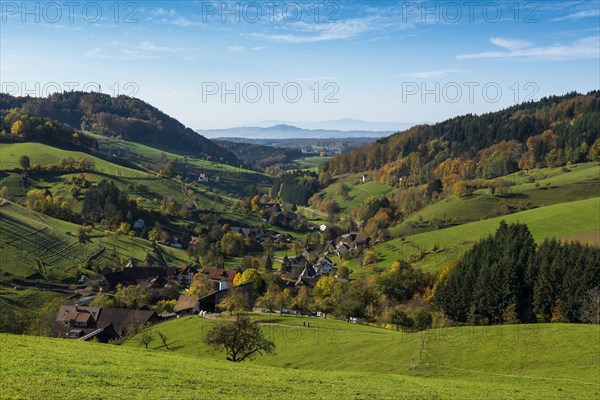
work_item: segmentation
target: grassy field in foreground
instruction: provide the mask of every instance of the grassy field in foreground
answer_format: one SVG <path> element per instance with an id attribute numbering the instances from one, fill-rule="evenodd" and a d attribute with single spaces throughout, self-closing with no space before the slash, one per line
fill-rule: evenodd
<path id="1" fill-rule="evenodd" d="M 600 327 L 591 325 L 559 324 L 509 325 L 486 327 L 462 327 L 432 330 L 418 333 L 407 333 L 330 319 L 260 314 L 252 314 L 261 323 L 264 334 L 277 344 L 277 355 L 258 358 L 255 363 L 275 367 L 299 369 L 348 371 L 435 377 L 460 378 L 467 370 L 473 378 L 478 374 L 503 375 L 518 374 L 536 379 L 548 377 L 559 380 L 575 380 L 599 384 L 597 375 L 600 362 Z M 167 333 L 172 341 L 173 351 L 184 355 L 221 360 L 225 356 L 220 353 L 214 354 L 203 342 L 203 335 L 219 321 L 193 316 L 188 316 L 162 323 L 154 328 Z M 160 342 L 151 343 L 150 348 L 160 350 Z M 125 345 L 133 347 L 139 346 L 135 339 Z M 567 368 L 561 357 L 568 361 L 571 368 Z M 304 327 L 303 323 L 310 323 L 310 328 Z"/>
<path id="2" fill-rule="evenodd" d="M 453 227 L 402 237 L 374 246 L 378 256 L 377 267 L 388 268 L 395 260 L 404 259 L 421 254 L 423 258 L 413 264 L 427 271 L 434 271 L 438 270 L 449 261 L 459 258 L 461 254 L 481 238 L 494 232 L 502 220 L 508 223 L 520 222 L 527 224 L 537 242 L 547 238 L 561 238 L 572 239 L 580 236 L 590 243 L 595 243 L 600 233 L 598 222 L 600 221 L 600 196 L 584 200 L 559 204 L 525 211 L 504 216 L 469 223 Z M 355 260 L 351 260 L 348 265 L 359 274 L 369 273 L 366 269 L 358 267 Z M 438 246 L 438 250 L 434 251 L 434 246 Z"/>
<path id="3" fill-rule="evenodd" d="M 8 335 L 0 335 L 0 391 L 4 398 L 15 399 L 100 399 L 128 398 L 141 399 L 268 399 L 483 399 L 595 399 L 600 393 L 598 378 L 598 351 L 594 351 L 599 333 L 597 326 L 552 325 L 540 327 L 539 331 L 519 336 L 517 340 L 500 345 L 495 331 L 480 331 L 487 328 L 476 328 L 457 342 L 455 337 L 435 342 L 428 339 L 424 352 L 426 359 L 437 360 L 441 368 L 430 368 L 404 375 L 401 369 L 392 373 L 372 373 L 370 365 L 390 363 L 390 351 L 400 351 L 409 344 L 400 341 L 392 342 L 374 336 L 369 338 L 374 346 L 369 358 L 365 358 L 359 346 L 348 349 L 332 343 L 325 345 L 298 343 L 298 354 L 305 360 L 322 353 L 334 358 L 344 357 L 361 366 L 353 371 L 334 367 L 315 369 L 280 368 L 262 365 L 279 357 L 264 357 L 257 361 L 238 364 L 176 351 L 150 350 L 135 347 L 107 345 L 57 339 Z M 498 327 L 507 329 L 506 335 L 514 334 L 515 327 Z M 418 340 L 413 348 L 419 348 L 422 340 Z M 286 349 L 279 347 L 278 353 L 287 353 Z"/>

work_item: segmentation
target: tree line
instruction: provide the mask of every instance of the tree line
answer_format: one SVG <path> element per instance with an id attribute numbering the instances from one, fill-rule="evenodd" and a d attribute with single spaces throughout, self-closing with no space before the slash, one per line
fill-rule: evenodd
<path id="1" fill-rule="evenodd" d="M 577 242 L 563 243 L 553 239 L 544 241 L 538 247 L 526 224 L 508 224 L 502 222 L 495 234 L 479 241 L 455 265 L 451 266 L 438 276 L 438 281 L 434 289 L 434 302 L 450 318 L 461 323 L 485 324 L 498 323 L 563 322 L 585 322 L 582 317 L 585 302 L 591 291 L 600 286 L 600 248 L 582 244 Z"/>

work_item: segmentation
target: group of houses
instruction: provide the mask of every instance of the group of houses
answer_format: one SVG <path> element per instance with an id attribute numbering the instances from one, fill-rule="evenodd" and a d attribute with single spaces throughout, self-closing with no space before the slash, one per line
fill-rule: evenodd
<path id="1" fill-rule="evenodd" d="M 287 243 L 291 242 L 292 238 L 290 234 L 284 234 L 271 230 L 264 229 L 255 227 L 230 226 L 230 232 L 242 234 L 245 238 L 249 238 L 253 239 L 256 243 L 261 243 L 268 239 L 273 243 Z"/>
<path id="2" fill-rule="evenodd" d="M 219 304 L 223 298 L 233 290 L 239 290 L 247 296 L 249 308 L 253 302 L 254 290 L 253 282 L 234 287 L 235 269 L 207 268 L 197 271 L 186 264 L 179 267 L 138 265 L 137 261 L 131 260 L 122 270 L 101 274 L 89 279 L 87 284 L 105 292 L 114 290 L 119 286 L 129 286 L 134 285 L 151 290 L 154 294 L 170 286 L 179 288 L 190 286 L 196 274 L 203 274 L 208 282 L 213 283 L 213 291 L 204 297 L 180 295 L 174 307 L 174 313 L 170 315 L 159 315 L 155 312 L 147 309 L 136 310 L 113 308 L 87 307 L 81 302 L 74 306 L 61 306 L 52 329 L 52 336 L 82 340 L 96 340 L 104 342 L 120 338 L 147 324 L 152 324 L 168 317 L 203 312 L 220 312 Z M 353 251 L 358 251 L 370 244 L 370 238 L 357 232 L 352 232 L 342 236 L 336 244 L 328 243 L 323 255 L 318 256 L 317 245 L 307 245 L 305 251 L 299 256 L 292 258 L 285 257 L 279 275 L 291 287 L 307 286 L 313 288 L 323 275 L 337 274 L 337 267 L 328 256 L 332 253 L 342 256 Z M 265 232 L 254 228 L 235 228 L 231 231 L 238 231 L 246 237 L 265 238 Z"/>
<path id="3" fill-rule="evenodd" d="M 88 284 L 96 287 L 106 292 L 115 289 L 118 285 L 127 286 L 136 285 L 150 290 L 159 289 L 176 284 L 186 286 L 190 284 L 196 272 L 192 267 L 185 265 L 179 267 L 149 266 L 139 266 L 133 259 L 122 270 L 96 275 L 88 280 Z"/>

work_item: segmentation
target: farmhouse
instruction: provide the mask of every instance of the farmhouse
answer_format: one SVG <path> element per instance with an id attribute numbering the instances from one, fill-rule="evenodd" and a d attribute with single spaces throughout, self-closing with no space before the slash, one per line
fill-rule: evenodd
<path id="1" fill-rule="evenodd" d="M 292 279 L 296 279 L 302 272 L 305 268 L 311 265 L 307 258 L 303 255 L 301 255 L 291 259 L 288 259 L 282 267 L 283 270 L 288 272 Z"/>
<path id="2" fill-rule="evenodd" d="M 180 285 L 189 286 L 191 283 L 196 273 L 196 271 L 192 268 L 186 265 L 185 265 L 178 267 L 177 274 L 177 278 L 176 276 L 177 281 Z"/>
<path id="3" fill-rule="evenodd" d="M 325 257 L 321 257 L 313 266 L 313 267 L 317 273 L 321 275 L 330 273 L 331 272 L 335 270 L 336 268 L 333 263 L 329 258 Z"/>
<path id="4" fill-rule="evenodd" d="M 215 312 L 221 312 L 218 305 L 231 290 L 240 290 L 247 296 L 248 302 L 247 308 L 250 309 L 253 303 L 254 289 L 254 282 L 250 282 L 245 284 L 233 287 L 228 287 L 214 292 L 204 297 L 200 298 L 194 296 L 180 295 L 174 307 L 174 312 L 181 315 L 196 313 L 200 311 Z"/>
<path id="5" fill-rule="evenodd" d="M 228 287 L 233 287 L 233 282 L 237 271 L 231 269 L 209 268 L 205 268 L 200 272 L 205 275 L 208 280 L 213 283 L 218 287 L 222 289 Z M 222 283 L 222 282 L 224 283 L 224 288 Z"/>
<path id="6" fill-rule="evenodd" d="M 180 295 L 173 309 L 174 312 L 179 315 L 191 314 L 195 314 L 200 311 L 199 304 L 199 298 L 195 296 Z"/>
<path id="7" fill-rule="evenodd" d="M 246 295 L 248 300 L 247 309 L 251 308 L 253 303 L 254 289 L 254 282 L 248 282 L 248 283 L 234 287 L 229 287 L 225 289 L 214 292 L 200 299 L 199 300 L 199 306 L 200 310 L 211 312 L 219 312 L 223 311 L 217 306 L 221 301 L 232 290 L 240 290 Z"/>
<path id="8" fill-rule="evenodd" d="M 83 340 L 90 340 L 95 338 L 101 342 L 104 342 L 124 336 L 129 332 L 147 324 L 151 324 L 161 320 L 155 312 L 146 310 L 137 310 L 91 307 L 67 306 L 62 306 L 59 310 L 51 331 L 51 336 L 56 337 Z"/>
<path id="9" fill-rule="evenodd" d="M 352 232 L 342 236 L 340 240 L 336 246 L 336 251 L 339 255 L 343 255 L 351 251 L 359 250 L 369 245 L 371 238 L 365 235 L 356 232 Z"/>

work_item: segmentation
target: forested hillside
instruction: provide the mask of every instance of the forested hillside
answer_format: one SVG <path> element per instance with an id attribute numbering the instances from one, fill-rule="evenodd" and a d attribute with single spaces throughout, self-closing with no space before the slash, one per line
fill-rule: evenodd
<path id="1" fill-rule="evenodd" d="M 121 95 L 117 97 L 99 93 L 75 92 L 54 93 L 45 98 L 15 97 L 0 93 L 0 113 L 4 120 L 2 129 L 10 132 L 16 122 L 23 121 L 21 126 L 14 126 L 29 135 L 30 126 L 27 116 L 41 116 L 63 123 L 76 130 L 88 131 L 132 141 L 173 149 L 180 149 L 192 152 L 207 159 L 239 166 L 238 158 L 230 152 L 219 146 L 147 103 L 139 99 Z"/>
<path id="2" fill-rule="evenodd" d="M 584 95 L 573 93 L 545 98 L 539 101 L 526 103 L 479 116 L 470 114 L 450 119 L 434 125 L 422 125 L 377 141 L 348 153 L 337 155 L 323 166 L 322 173 L 331 176 L 348 173 L 376 170 L 374 176 L 383 183 L 395 184 L 402 178 L 404 184 L 428 183 L 434 179 L 440 179 L 444 189 L 461 181 L 477 178 L 490 179 L 518 171 L 544 167 L 553 167 L 573 163 L 598 160 L 600 153 L 598 135 L 600 131 L 600 92 L 594 91 Z"/>
<path id="3" fill-rule="evenodd" d="M 294 160 L 302 157 L 303 153 L 300 149 L 287 147 L 276 147 L 258 144 L 254 144 L 239 142 L 234 142 L 226 140 L 214 140 L 214 142 L 231 152 L 241 159 L 247 165 L 263 169 L 270 166 L 278 164 L 289 164 Z"/>

